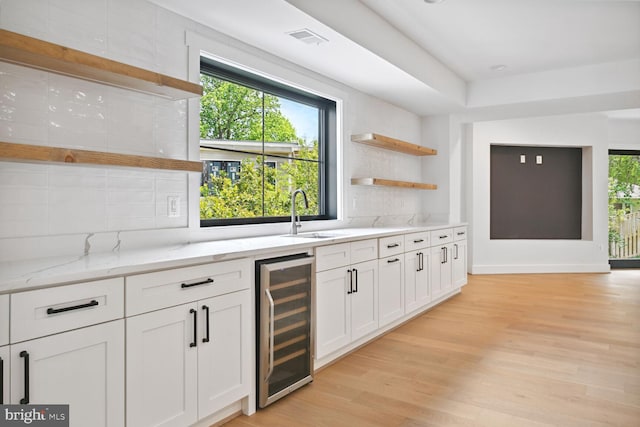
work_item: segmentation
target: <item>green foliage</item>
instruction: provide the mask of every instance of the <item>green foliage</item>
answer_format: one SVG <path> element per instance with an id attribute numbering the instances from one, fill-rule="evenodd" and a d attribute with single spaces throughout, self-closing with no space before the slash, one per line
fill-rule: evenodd
<path id="1" fill-rule="evenodd" d="M 624 155 L 610 155 L 609 158 L 608 205 L 609 217 L 609 242 L 616 244 L 621 243 L 621 237 L 618 231 L 619 225 L 624 219 L 625 215 L 631 211 L 637 211 L 640 207 L 640 200 L 630 198 L 635 190 L 640 184 L 640 156 Z"/>
<path id="2" fill-rule="evenodd" d="M 200 136 L 204 139 L 214 139 L 246 141 L 287 142 L 298 143 L 301 147 L 295 159 L 282 164 L 276 169 L 265 165 L 262 156 L 242 159 L 237 181 L 233 182 L 225 173 L 210 177 L 210 182 L 200 187 L 200 216 L 203 219 L 246 218 L 267 216 L 286 216 L 290 214 L 291 192 L 299 187 L 306 191 L 310 208 L 305 209 L 303 203 L 298 199 L 297 211 L 302 215 L 314 215 L 319 213 L 318 183 L 319 179 L 318 161 L 318 144 L 316 140 L 309 146 L 305 146 L 302 138 L 298 137 L 292 124 L 281 112 L 278 97 L 202 74 L 201 79 L 204 91 L 201 102 Z M 311 159 L 315 162 L 300 161 L 296 159 Z"/>

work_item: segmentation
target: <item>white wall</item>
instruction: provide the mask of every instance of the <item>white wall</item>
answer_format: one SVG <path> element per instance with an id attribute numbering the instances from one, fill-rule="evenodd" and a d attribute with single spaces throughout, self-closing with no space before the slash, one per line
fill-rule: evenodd
<path id="1" fill-rule="evenodd" d="M 470 268 L 471 273 L 577 272 L 597 272 L 608 271 L 607 236 L 607 188 L 608 166 L 607 158 L 608 142 L 608 129 L 606 117 L 600 114 L 585 114 L 473 123 L 472 146 L 467 152 L 472 157 L 468 164 L 472 164 L 471 180 L 466 181 L 472 186 L 470 190 L 471 236 L 470 248 L 473 255 Z M 592 223 L 591 233 L 583 233 L 583 240 L 493 240 L 489 239 L 490 213 L 490 144 L 580 147 L 590 147 L 591 163 L 582 169 L 587 175 L 591 166 L 591 175 L 583 185 L 592 188 L 591 198 L 585 197 L 587 216 L 591 214 L 586 223 Z"/>
<path id="2" fill-rule="evenodd" d="M 327 224 L 305 224 L 304 228 L 311 229 L 329 225 L 382 225 L 414 223 L 429 215 L 422 211 L 422 191 L 350 187 L 350 176 L 370 176 L 406 180 L 420 180 L 421 161 L 414 157 L 354 144 L 348 140 L 351 133 L 375 132 L 415 142 L 420 140 L 421 124 L 418 116 L 278 58 L 141 0 L 3 0 L 0 4 L 0 27 L 179 78 L 194 80 L 193 51 L 185 43 L 186 33 L 197 34 L 218 48 L 213 53 L 233 59 L 246 66 L 257 65 L 270 75 L 337 99 L 344 115 L 340 123 L 343 222 Z M 7 261 L 47 256 L 90 253 L 197 240 L 216 239 L 288 232 L 287 224 L 200 230 L 197 223 L 197 179 L 181 173 L 55 165 L 0 163 L 0 260 Z M 7 142 L 68 147 L 182 159 L 197 158 L 195 124 L 198 120 L 197 101 L 171 101 L 0 62 L 0 139 Z M 181 205 L 179 218 L 167 218 L 167 199 L 168 195 L 180 197 Z"/>

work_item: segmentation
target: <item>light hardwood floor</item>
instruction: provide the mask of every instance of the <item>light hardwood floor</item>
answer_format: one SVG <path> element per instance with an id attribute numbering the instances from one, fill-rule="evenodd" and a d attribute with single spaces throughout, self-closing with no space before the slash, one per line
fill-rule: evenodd
<path id="1" fill-rule="evenodd" d="M 469 276 L 469 283 L 460 294 L 318 373 L 312 383 L 251 417 L 239 416 L 224 427 L 271 426 L 285 427 L 292 426 L 488 426 L 493 427 L 564 426 L 640 426 L 640 270 L 618 270 L 608 274 L 565 274 Z"/>

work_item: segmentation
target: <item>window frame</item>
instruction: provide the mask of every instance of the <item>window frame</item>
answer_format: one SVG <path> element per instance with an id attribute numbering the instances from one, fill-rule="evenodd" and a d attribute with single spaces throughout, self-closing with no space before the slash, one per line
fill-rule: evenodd
<path id="1" fill-rule="evenodd" d="M 319 171 L 318 194 L 318 205 L 321 212 L 317 215 L 300 215 L 301 221 L 334 220 L 338 218 L 338 196 L 337 192 L 338 184 L 337 161 L 337 107 L 335 101 L 299 89 L 214 60 L 201 55 L 200 60 L 200 74 L 206 74 L 257 90 L 315 107 L 319 109 L 318 150 Z M 263 217 L 206 219 L 200 218 L 200 227 L 207 227 L 237 225 L 270 224 L 285 222 L 290 222 L 290 216 L 274 216 L 268 217 Z M 198 113 L 198 121 L 201 119 Z"/>

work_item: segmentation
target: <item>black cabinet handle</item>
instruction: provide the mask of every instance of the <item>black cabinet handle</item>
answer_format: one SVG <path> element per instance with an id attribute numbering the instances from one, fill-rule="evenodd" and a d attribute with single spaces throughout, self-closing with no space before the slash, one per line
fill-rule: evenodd
<path id="1" fill-rule="evenodd" d="M 358 271 L 357 269 L 353 269 L 353 271 L 355 274 L 355 290 L 352 292 L 357 293 L 358 291 Z"/>
<path id="2" fill-rule="evenodd" d="M 206 332 L 206 338 L 205 336 L 201 342 L 206 343 L 210 341 L 210 324 L 209 326 L 210 320 L 210 310 L 208 306 L 204 305 L 203 304 L 202 308 L 205 312 Z"/>
<path id="3" fill-rule="evenodd" d="M 4 405 L 4 362 L 2 358 L 0 358 L 0 405 Z"/>
<path id="4" fill-rule="evenodd" d="M 423 270 L 423 254 L 424 253 L 420 252 L 416 254 L 418 258 L 418 267 L 416 271 L 418 271 L 418 272 Z"/>
<path id="5" fill-rule="evenodd" d="M 457 235 L 460 236 L 465 234 L 465 232 L 457 232 Z"/>
<path id="6" fill-rule="evenodd" d="M 193 342 L 190 343 L 190 347 L 196 347 L 197 345 L 197 310 L 193 309 L 190 309 L 190 313 L 194 314 L 193 315 Z"/>
<path id="7" fill-rule="evenodd" d="M 442 235 L 438 237 L 441 239 L 445 239 L 449 237 L 448 235 Z"/>
<path id="8" fill-rule="evenodd" d="M 214 280 L 210 278 L 207 279 L 202 281 L 189 284 L 185 283 L 180 284 L 182 289 L 196 286 L 201 285 L 212 283 L 214 282 Z"/>
<path id="9" fill-rule="evenodd" d="M 387 245 L 387 248 L 394 248 L 400 246 L 398 243 L 395 243 Z"/>
<path id="10" fill-rule="evenodd" d="M 455 251 L 454 260 L 457 260 L 459 256 L 458 244 L 454 244 Z"/>
<path id="11" fill-rule="evenodd" d="M 99 301 L 93 300 L 88 303 L 72 306 L 55 309 L 53 308 L 48 308 L 46 312 L 49 315 L 64 312 L 80 309 L 85 308 L 97 306 L 99 305 Z"/>
<path id="12" fill-rule="evenodd" d="M 412 241 L 415 243 L 419 243 L 424 242 L 424 239 L 417 239 Z"/>
<path id="13" fill-rule="evenodd" d="M 347 291 L 347 294 L 352 294 L 353 292 L 353 273 L 351 269 L 348 270 L 349 276 L 349 291 Z"/>
<path id="14" fill-rule="evenodd" d="M 19 357 L 24 358 L 24 397 L 20 400 L 20 404 L 29 404 L 29 353 L 23 350 L 19 353 Z"/>
<path id="15" fill-rule="evenodd" d="M 387 260 L 388 263 L 392 263 L 399 262 L 399 258 L 393 258 L 395 259 Z"/>
<path id="16" fill-rule="evenodd" d="M 448 263 L 448 248 L 446 247 L 444 248 L 445 260 L 445 264 Z"/>

